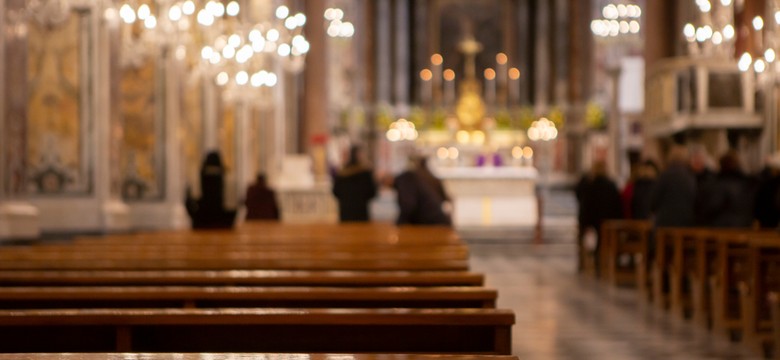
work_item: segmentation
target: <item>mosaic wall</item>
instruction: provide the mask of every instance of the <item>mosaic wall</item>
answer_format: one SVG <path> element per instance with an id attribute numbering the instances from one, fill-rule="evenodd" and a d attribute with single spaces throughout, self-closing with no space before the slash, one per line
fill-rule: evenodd
<path id="1" fill-rule="evenodd" d="M 91 192 L 90 174 L 91 170 L 85 136 L 89 120 L 88 112 L 82 110 L 82 97 L 88 96 L 82 83 L 82 69 L 89 65 L 89 60 L 83 58 L 81 29 L 89 25 L 87 21 L 72 13 L 62 24 L 41 24 L 32 20 L 28 25 L 28 56 L 27 71 L 29 92 L 27 101 L 28 117 L 27 148 L 27 189 L 30 194 L 39 195 L 71 193 L 80 194 Z"/>

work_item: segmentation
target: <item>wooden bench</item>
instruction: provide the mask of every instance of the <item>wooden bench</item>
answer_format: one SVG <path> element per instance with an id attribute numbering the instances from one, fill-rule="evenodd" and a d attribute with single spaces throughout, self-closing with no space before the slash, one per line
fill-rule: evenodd
<path id="1" fill-rule="evenodd" d="M 470 354 L 466 355 L 448 354 L 440 355 L 410 354 L 299 354 L 245 353 L 147 353 L 140 354 L 134 353 L 72 353 L 64 354 L 24 353 L 22 354 L 0 354 L 0 360 L 61 360 L 65 358 L 72 360 L 125 360 L 129 359 L 162 360 L 252 360 L 259 359 L 274 360 L 398 360 L 519 360 L 516 356 L 496 355 L 484 355 Z"/>
<path id="2" fill-rule="evenodd" d="M 464 244 L 453 228 L 438 226 L 397 226 L 383 223 L 349 224 L 338 224 L 294 225 L 269 222 L 249 222 L 235 229 L 229 230 L 169 231 L 147 232 L 132 234 L 77 238 L 76 243 L 97 242 L 122 242 L 155 241 L 174 242 L 178 241 L 193 242 L 270 243 L 299 243 L 348 244 L 380 244 L 396 246 L 425 246 L 435 244 Z"/>
<path id="3" fill-rule="evenodd" d="M 190 269 L 209 270 L 230 270 L 234 269 L 253 270 L 334 270 L 357 271 L 392 271 L 396 270 L 419 271 L 439 271 L 444 270 L 463 271 L 468 270 L 468 260 L 395 259 L 259 259 L 206 257 L 198 258 L 166 259 L 165 257 L 155 258 L 102 259 L 100 258 L 74 255 L 61 257 L 53 256 L 41 256 L 18 260 L 0 259 L 0 269 L 5 270 L 157 270 L 186 270 Z"/>
<path id="4" fill-rule="evenodd" d="M 659 228 L 656 232 L 656 252 L 653 268 L 653 279 L 652 286 L 654 299 L 659 299 L 655 303 L 662 308 L 668 306 L 672 313 L 684 317 L 689 313 L 695 322 L 705 327 L 709 327 L 710 315 L 709 278 L 715 274 L 713 265 L 716 254 L 716 247 L 718 230 L 710 228 Z"/>
<path id="5" fill-rule="evenodd" d="M 88 310 L 0 310 L 0 352 L 104 352 L 123 351 L 146 352 L 283 352 L 464 353 L 507 355 L 511 353 L 511 327 L 514 323 L 514 314 L 509 310 L 483 309 L 148 309 L 143 310 L 119 309 L 92 309 Z"/>
<path id="6" fill-rule="evenodd" d="M 768 350 L 772 344 L 772 314 L 770 302 L 771 294 L 780 291 L 780 234 L 763 232 L 761 233 L 746 234 L 749 238 L 749 249 L 745 280 L 739 283 L 740 303 L 740 313 L 742 321 L 742 337 L 750 345 L 763 351 Z"/>
<path id="7" fill-rule="evenodd" d="M 61 287 L 5 287 L 0 292 L 0 309 L 117 308 L 220 308 L 241 307 L 245 308 L 274 307 L 303 308 L 495 308 L 497 290 L 480 287 L 362 287 L 341 288 L 331 287 L 280 287 L 192 286 L 126 286 L 122 287 L 100 286 Z"/>
<path id="8" fill-rule="evenodd" d="M 0 286 L 95 286 L 99 285 L 122 286 L 150 286 L 173 285 L 208 286 L 328 286 L 351 287 L 382 286 L 484 286 L 484 275 L 477 273 L 461 271 L 439 271 L 435 272 L 417 271 L 301 271 L 267 270 L 132 270 L 121 271 L 111 270 L 87 271 L 17 270 L 0 271 Z"/>
<path id="9" fill-rule="evenodd" d="M 647 275 L 645 264 L 647 260 L 647 244 L 651 225 L 648 221 L 640 220 L 607 220 L 602 224 L 600 240 L 600 263 L 602 276 L 609 282 L 616 285 L 625 284 L 635 286 L 643 293 L 646 291 Z M 619 266 L 620 257 L 629 256 L 630 266 Z"/>

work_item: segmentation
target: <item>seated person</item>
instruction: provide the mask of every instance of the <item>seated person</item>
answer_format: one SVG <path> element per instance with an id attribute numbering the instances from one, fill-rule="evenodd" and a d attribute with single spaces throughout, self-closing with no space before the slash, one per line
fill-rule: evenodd
<path id="1" fill-rule="evenodd" d="M 224 174 L 225 170 L 218 152 L 214 151 L 208 153 L 205 159 L 200 172 L 201 184 L 201 199 L 193 199 L 188 188 L 187 193 L 187 199 L 186 204 L 187 210 L 192 220 L 193 229 L 225 228 L 232 228 L 234 224 L 236 212 L 235 210 L 226 210 L 224 207 Z"/>
<path id="2" fill-rule="evenodd" d="M 411 168 L 398 176 L 393 180 L 393 185 L 397 192 L 399 210 L 398 225 L 411 224 L 451 225 L 451 218 L 444 210 L 445 202 L 449 200 L 440 180 L 435 177 L 427 167 L 425 158 L 413 159 Z"/>
<path id="3" fill-rule="evenodd" d="M 258 174 L 256 182 L 248 188 L 245 203 L 247 210 L 246 220 L 259 220 L 263 219 L 270 220 L 275 220 L 279 218 L 278 208 L 274 192 L 267 185 L 265 174 Z"/>
<path id="4" fill-rule="evenodd" d="M 377 193 L 377 188 L 372 169 L 365 164 L 364 156 L 361 150 L 358 146 L 353 146 L 350 150 L 349 158 L 344 168 L 338 172 L 334 178 L 333 194 L 337 199 L 339 204 L 340 222 L 366 222 L 370 220 L 369 205 L 371 199 L 375 197 Z"/>

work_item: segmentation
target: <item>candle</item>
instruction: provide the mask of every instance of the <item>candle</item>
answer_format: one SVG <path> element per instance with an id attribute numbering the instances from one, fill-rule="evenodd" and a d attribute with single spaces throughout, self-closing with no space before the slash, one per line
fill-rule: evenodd
<path id="1" fill-rule="evenodd" d="M 496 98 L 496 72 L 491 68 L 489 68 L 484 70 L 485 87 L 484 91 L 486 102 L 490 105 L 495 104 Z"/>
<path id="2" fill-rule="evenodd" d="M 496 56 L 497 68 L 496 66 L 497 81 L 497 85 L 499 92 L 499 99 L 502 104 L 506 104 L 507 94 L 507 68 L 508 58 L 506 54 L 502 53 L 498 53 Z"/>
<path id="3" fill-rule="evenodd" d="M 421 82 L 420 97 L 421 104 L 425 106 L 430 104 L 432 99 L 433 86 L 432 85 L 432 71 L 429 69 L 423 69 L 420 73 Z"/>
<path id="4" fill-rule="evenodd" d="M 441 100 L 442 72 L 443 56 L 437 53 L 431 56 L 432 82 L 432 88 L 436 90 L 433 91 L 433 97 L 434 105 L 438 105 Z"/>
<path id="5" fill-rule="evenodd" d="M 509 105 L 519 105 L 520 99 L 520 73 L 519 69 L 515 68 L 511 68 L 508 72 L 509 80 L 508 88 L 509 98 Z"/>
<path id="6" fill-rule="evenodd" d="M 452 69 L 447 69 L 443 71 L 444 87 L 444 102 L 445 106 L 449 106 L 455 103 L 455 84 L 454 82 L 455 78 L 455 73 Z"/>

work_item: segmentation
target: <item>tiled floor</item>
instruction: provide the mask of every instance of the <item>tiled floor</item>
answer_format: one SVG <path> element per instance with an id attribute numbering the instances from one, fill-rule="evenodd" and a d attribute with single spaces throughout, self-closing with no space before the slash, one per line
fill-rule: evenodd
<path id="1" fill-rule="evenodd" d="M 514 309 L 517 321 L 513 331 L 513 353 L 523 360 L 570 359 L 584 360 L 593 359 L 627 360 L 638 359 L 761 359 L 746 348 L 714 335 L 690 323 L 679 320 L 642 302 L 634 290 L 611 288 L 574 272 L 574 247 L 570 244 L 539 245 L 496 243 L 490 244 L 474 242 L 470 245 L 472 250 L 471 265 L 473 270 L 485 273 L 487 285 L 499 289 L 499 307 Z"/>

